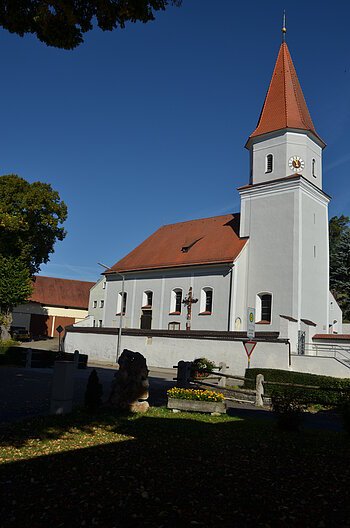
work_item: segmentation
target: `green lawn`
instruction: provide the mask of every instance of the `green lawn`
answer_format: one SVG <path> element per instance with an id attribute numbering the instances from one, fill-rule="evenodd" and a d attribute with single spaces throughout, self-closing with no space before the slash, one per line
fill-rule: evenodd
<path id="1" fill-rule="evenodd" d="M 111 526 L 132 527 L 147 526 L 167 528 L 185 526 L 227 527 L 286 526 L 350 526 L 349 467 L 350 442 L 346 434 L 321 431 L 306 431 L 292 434 L 279 432 L 272 423 L 253 419 L 243 420 L 225 416 L 216 417 L 185 413 L 174 414 L 161 407 L 141 416 L 115 416 L 105 413 L 94 417 L 78 412 L 66 417 L 47 417 L 19 423 L 0 430 L 0 511 L 1 527 Z"/>

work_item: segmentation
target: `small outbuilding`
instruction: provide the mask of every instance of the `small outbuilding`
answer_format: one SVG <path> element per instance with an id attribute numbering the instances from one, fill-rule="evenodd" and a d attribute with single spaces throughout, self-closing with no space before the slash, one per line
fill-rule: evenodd
<path id="1" fill-rule="evenodd" d="M 28 333 L 32 338 L 45 337 L 54 337 L 58 335 L 56 329 L 59 325 L 63 327 L 76 323 L 85 318 L 88 314 L 89 295 L 90 289 L 94 284 L 93 282 L 66 279 L 42 276 L 35 276 L 34 287 L 33 293 L 28 303 L 16 307 L 13 311 L 12 331 L 18 331 Z"/>

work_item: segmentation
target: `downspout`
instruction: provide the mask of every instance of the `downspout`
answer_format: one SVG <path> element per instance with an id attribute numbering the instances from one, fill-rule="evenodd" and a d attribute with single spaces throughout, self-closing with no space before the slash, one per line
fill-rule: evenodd
<path id="1" fill-rule="evenodd" d="M 232 300 L 233 280 L 233 276 L 234 264 L 232 264 L 230 271 L 229 293 L 228 306 L 228 318 L 227 327 L 228 331 L 231 331 L 231 306 Z"/>
<path id="2" fill-rule="evenodd" d="M 289 339 L 287 340 L 288 348 L 288 356 L 289 366 L 290 368 L 292 364 L 291 349 L 291 344 Z"/>

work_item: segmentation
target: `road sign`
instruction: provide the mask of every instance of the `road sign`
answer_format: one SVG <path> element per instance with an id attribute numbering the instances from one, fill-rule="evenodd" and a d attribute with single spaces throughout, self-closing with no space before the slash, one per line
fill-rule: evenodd
<path id="1" fill-rule="evenodd" d="M 56 329 L 56 331 L 60 334 L 64 329 L 60 324 Z"/>
<path id="2" fill-rule="evenodd" d="M 249 359 L 257 343 L 256 341 L 247 341 L 243 343 L 245 348 L 246 353 Z"/>
<path id="3" fill-rule="evenodd" d="M 243 343 L 248 359 L 248 368 L 250 368 L 250 359 L 253 351 L 257 343 L 256 341 L 247 341 Z"/>
<path id="4" fill-rule="evenodd" d="M 253 308 L 248 308 L 247 313 L 247 335 L 248 339 L 253 339 L 255 336 L 255 309 Z"/>

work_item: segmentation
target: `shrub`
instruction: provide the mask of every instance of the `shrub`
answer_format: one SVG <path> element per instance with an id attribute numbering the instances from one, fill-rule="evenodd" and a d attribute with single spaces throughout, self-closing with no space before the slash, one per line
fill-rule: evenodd
<path id="1" fill-rule="evenodd" d="M 98 377 L 97 373 L 94 368 L 89 377 L 85 394 L 85 407 L 90 411 L 94 411 L 101 406 L 102 400 L 103 389 Z"/>
<path id="2" fill-rule="evenodd" d="M 175 387 L 167 391 L 168 398 L 191 400 L 203 401 L 216 402 L 220 402 L 224 401 L 224 395 L 218 392 L 207 390 L 201 390 L 187 389 Z"/>
<path id="3" fill-rule="evenodd" d="M 289 390 L 282 393 L 280 392 L 276 393 L 272 393 L 271 398 L 272 404 L 272 408 L 277 418 L 277 423 L 279 428 L 286 431 L 295 431 L 299 430 L 302 422 L 302 414 L 306 407 L 307 406 L 300 401 L 298 396 L 294 391 Z"/>
<path id="4" fill-rule="evenodd" d="M 344 379 L 327 376 L 274 369 L 247 369 L 244 376 L 252 381 L 245 381 L 245 388 L 255 389 L 255 379 L 258 374 L 263 374 L 266 381 L 314 386 L 321 387 L 318 389 L 308 389 L 269 385 L 264 385 L 265 394 L 272 397 L 272 393 L 285 395 L 286 392 L 292 391 L 294 396 L 298 398 L 302 403 L 316 403 L 324 405 L 337 405 L 342 401 L 344 394 L 350 394 L 350 379 Z"/>
<path id="5" fill-rule="evenodd" d="M 7 344 L 10 340 L 6 341 L 2 341 L 1 343 L 7 343 L 0 350 L 0 365 L 9 365 L 24 366 L 25 362 L 25 349 Z"/>
<path id="6" fill-rule="evenodd" d="M 7 353 L 11 347 L 12 347 L 18 344 L 18 342 L 12 339 L 7 339 L 9 340 L 0 340 L 0 355 L 3 355 Z"/>
<path id="7" fill-rule="evenodd" d="M 340 413 L 342 420 L 344 429 L 349 435 L 350 433 L 350 395 L 346 395 L 339 404 L 338 409 Z"/>
<path id="8" fill-rule="evenodd" d="M 191 377 L 206 377 L 210 374 L 204 372 L 200 372 L 203 370 L 207 370 L 211 372 L 216 368 L 215 363 L 203 357 L 204 358 L 199 358 L 195 359 L 192 363 L 191 370 Z"/>

